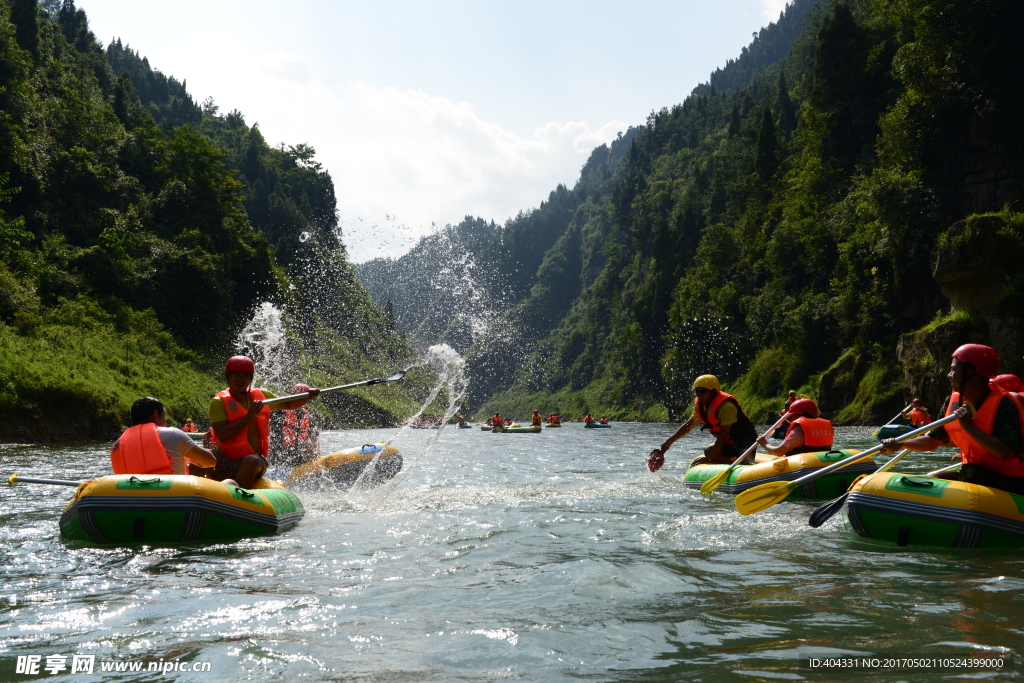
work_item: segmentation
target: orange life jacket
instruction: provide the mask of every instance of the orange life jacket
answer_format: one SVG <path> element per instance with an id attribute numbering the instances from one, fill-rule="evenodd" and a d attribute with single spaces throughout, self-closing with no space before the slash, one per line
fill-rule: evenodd
<path id="1" fill-rule="evenodd" d="M 950 440 L 960 448 L 964 464 L 975 464 L 988 468 L 1006 477 L 1024 477 L 1024 461 L 1019 453 L 1007 459 L 1001 459 L 994 456 L 972 439 L 961 427 L 957 419 L 944 425 Z M 993 425 L 1000 401 L 1009 393 L 997 385 L 990 385 L 990 391 L 973 419 L 973 425 L 989 436 L 993 433 Z M 950 397 L 946 413 L 948 417 L 961 406 L 960 393 L 954 391 Z M 1015 400 L 1020 412 L 1020 404 Z"/>
<path id="2" fill-rule="evenodd" d="M 585 416 L 584 421 L 586 423 L 593 423 L 594 419 L 589 414 Z"/>
<path id="3" fill-rule="evenodd" d="M 502 427 L 504 423 L 503 417 L 498 414 L 493 418 L 492 422 L 494 427 Z"/>
<path id="4" fill-rule="evenodd" d="M 129 427 L 115 443 L 111 451 L 111 461 L 114 474 L 173 474 L 171 457 L 161 442 L 156 424 L 146 423 Z"/>
<path id="5" fill-rule="evenodd" d="M 717 414 L 719 408 L 725 401 L 732 400 L 737 408 L 737 421 L 733 426 L 725 442 L 726 445 L 733 446 L 737 445 L 737 437 L 741 438 L 749 443 L 756 439 L 757 435 L 753 424 L 743 411 L 737 399 L 731 395 L 719 390 L 706 408 L 698 397 L 697 402 L 697 416 L 714 436 L 719 436 L 721 424 Z"/>
<path id="6" fill-rule="evenodd" d="M 816 418 L 800 417 L 792 422 L 786 432 L 787 439 L 796 425 L 800 425 L 804 436 L 804 441 L 803 445 L 792 450 L 787 454 L 797 454 L 805 452 L 812 452 L 831 449 L 834 438 L 834 429 L 830 421 L 822 418 Z"/>
<path id="7" fill-rule="evenodd" d="M 196 427 L 195 427 L 194 423 L 187 423 L 182 427 L 182 431 L 189 433 L 196 433 L 197 431 Z"/>
<path id="8" fill-rule="evenodd" d="M 213 439 L 228 458 L 239 459 L 254 452 L 248 438 L 248 424 L 241 431 L 233 437 L 225 441 L 220 440 L 212 429 Z M 225 389 L 216 395 L 224 404 L 229 424 L 243 418 L 248 413 L 247 409 L 234 399 L 231 395 L 230 389 Z M 256 418 L 257 431 L 260 441 L 260 454 L 264 457 L 268 457 L 269 447 L 269 421 L 270 407 L 265 405 Z M 250 401 L 264 400 L 265 396 L 260 389 L 250 389 L 248 393 Z"/>
<path id="9" fill-rule="evenodd" d="M 538 414 L 534 414 L 532 418 L 532 424 L 536 426 L 538 426 L 542 424 L 543 418 Z"/>
<path id="10" fill-rule="evenodd" d="M 909 416 L 913 427 L 917 427 L 925 425 L 930 422 L 930 416 L 926 412 L 915 407 L 910 413 Z"/>

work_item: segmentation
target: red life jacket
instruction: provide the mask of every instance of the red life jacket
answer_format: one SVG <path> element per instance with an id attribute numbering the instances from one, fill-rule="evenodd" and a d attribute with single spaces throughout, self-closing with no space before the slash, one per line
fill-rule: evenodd
<path id="1" fill-rule="evenodd" d="M 156 424 L 146 423 L 129 427 L 115 443 L 111 451 L 111 461 L 114 474 L 173 474 L 171 457 L 161 442 Z"/>
<path id="2" fill-rule="evenodd" d="M 284 448 L 290 448 L 310 440 L 310 431 L 312 427 L 312 422 L 309 417 L 309 411 L 303 408 L 292 410 L 284 410 L 284 424 L 282 427 L 282 444 Z"/>
<path id="3" fill-rule="evenodd" d="M 197 431 L 196 427 L 195 427 L 194 423 L 187 423 L 181 428 L 183 432 L 190 433 L 196 433 Z"/>
<path id="4" fill-rule="evenodd" d="M 915 407 L 910 413 L 909 416 L 913 427 L 917 427 L 925 425 L 930 422 L 929 415 L 925 412 Z"/>
<path id="5" fill-rule="evenodd" d="M 225 441 L 220 440 L 212 428 L 213 439 L 228 458 L 239 459 L 254 452 L 252 447 L 248 440 L 248 425 L 233 437 Z M 230 389 L 225 389 L 216 395 L 224 403 L 228 424 L 244 418 L 248 411 L 231 396 Z M 260 441 L 260 453 L 263 457 L 267 457 L 269 450 L 269 419 L 270 407 L 265 405 L 256 418 L 257 431 Z M 266 398 L 260 389 L 250 389 L 248 393 L 250 401 L 261 400 Z"/>
<path id="6" fill-rule="evenodd" d="M 785 435 L 787 439 L 796 425 L 800 425 L 804 436 L 804 442 L 802 446 L 793 449 L 787 454 L 797 454 L 805 452 L 812 452 L 831 449 L 834 441 L 834 429 L 830 421 L 822 418 L 816 418 L 800 417 L 791 423 Z"/>
<path id="7" fill-rule="evenodd" d="M 586 423 L 593 423 L 594 419 L 589 414 L 585 416 L 584 421 Z"/>
<path id="8" fill-rule="evenodd" d="M 994 456 L 973 440 L 961 427 L 958 419 L 946 424 L 945 428 L 950 440 L 960 448 L 964 464 L 975 464 L 988 468 L 1006 477 L 1024 477 L 1024 461 L 1019 453 L 1007 459 L 1001 459 Z M 992 435 L 994 421 L 1000 401 L 1009 393 L 997 385 L 990 385 L 990 391 L 973 419 L 973 425 L 986 434 Z M 946 413 L 948 417 L 961 406 L 960 393 L 954 391 L 950 397 Z M 1020 411 L 1020 404 L 1015 400 Z"/>
<path id="9" fill-rule="evenodd" d="M 542 424 L 543 418 L 538 414 L 534 414 L 532 418 L 532 424 L 536 426 L 538 426 Z"/>

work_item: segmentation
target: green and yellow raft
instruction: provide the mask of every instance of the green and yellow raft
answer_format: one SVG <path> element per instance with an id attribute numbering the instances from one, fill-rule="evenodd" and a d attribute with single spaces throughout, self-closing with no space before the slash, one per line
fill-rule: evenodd
<path id="1" fill-rule="evenodd" d="M 542 429 L 541 425 L 534 425 L 530 426 L 522 426 L 503 428 L 494 431 L 497 433 L 540 433 Z"/>
<path id="2" fill-rule="evenodd" d="M 186 475 L 111 475 L 81 484 L 60 517 L 60 532 L 65 538 L 104 544 L 203 542 L 225 542 L 280 533 L 296 526 L 304 515 L 303 505 L 297 497 L 277 482 L 263 478 L 257 483 L 264 488 L 245 489 L 204 478 Z"/>
<path id="3" fill-rule="evenodd" d="M 288 486 L 300 489 L 349 487 L 362 477 L 361 484 L 368 486 L 379 485 L 395 477 L 402 468 L 403 459 L 399 449 L 392 445 L 381 442 L 335 452 L 296 466 L 289 471 L 269 470 L 268 477 L 284 479 Z"/>
<path id="4" fill-rule="evenodd" d="M 1024 498 L 1001 490 L 978 485 L 929 477 L 889 472 L 881 472 L 861 479 L 853 484 L 844 506 L 844 517 L 847 523 L 859 536 L 893 543 L 900 547 L 985 548 L 1024 548 Z"/>
<path id="5" fill-rule="evenodd" d="M 813 471 L 860 452 L 854 449 L 850 450 L 804 453 L 736 467 L 725 482 L 716 490 L 726 493 L 737 494 L 760 484 L 779 481 L 792 481 Z M 817 500 L 834 498 L 846 492 L 848 488 L 859 475 L 871 473 L 878 468 L 870 458 L 861 462 L 856 462 L 829 474 L 800 485 L 788 496 L 788 500 Z M 687 471 L 684 481 L 686 488 L 699 489 L 707 480 L 727 469 L 730 465 L 696 465 Z M 762 454 L 762 458 L 772 457 Z"/>

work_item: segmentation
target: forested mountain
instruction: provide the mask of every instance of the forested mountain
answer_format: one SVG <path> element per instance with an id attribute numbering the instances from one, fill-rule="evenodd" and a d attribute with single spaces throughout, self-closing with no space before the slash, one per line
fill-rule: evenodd
<path id="1" fill-rule="evenodd" d="M 955 339 L 1002 340 L 1009 372 L 1019 368 L 1020 317 L 1010 305 L 1021 298 L 1014 269 L 981 294 L 963 292 L 951 311 L 949 297 L 959 282 L 987 271 L 975 247 L 983 234 L 998 234 L 1004 245 L 1019 245 L 1021 220 L 1015 212 L 1024 190 L 1021 93 L 1015 86 L 1024 65 L 1013 40 L 1024 26 L 1020 3 L 1000 1 L 863 0 L 851 2 L 795 3 L 741 55 L 680 103 L 652 114 L 631 141 L 623 162 L 600 191 L 580 200 L 530 279 L 533 289 L 497 317 L 497 322 L 468 351 L 474 374 L 473 406 L 521 413 L 532 408 L 652 418 L 678 416 L 690 400 L 689 384 L 695 375 L 710 371 L 726 379 L 757 418 L 789 387 L 809 392 L 839 421 L 869 421 L 888 416 L 906 403 L 905 386 L 925 386 L 914 377 L 937 373 Z M 569 273 L 558 288 L 545 290 L 544 266 Z M 950 252 L 951 273 L 932 275 L 936 250 Z M 546 306 L 554 293 L 573 297 L 561 310 Z M 983 231 L 977 215 L 999 212 Z M 528 243 L 507 242 L 509 251 L 526 250 Z"/>
<path id="2" fill-rule="evenodd" d="M 180 82 L 151 69 L 147 61 L 115 41 L 106 52 L 89 29 L 86 15 L 69 0 L 40 7 L 34 0 L 0 0 L 0 407 L 0 439 L 100 438 L 116 433 L 133 399 L 149 393 L 169 403 L 172 419 L 202 418 L 225 355 L 234 351 L 237 334 L 263 301 L 283 308 L 303 355 L 296 371 L 312 379 L 348 378 L 409 362 L 410 350 L 360 285 L 339 241 L 333 184 L 309 145 L 270 147 L 238 111 L 221 116 L 211 101 L 200 111 Z M 411 396 L 393 395 L 394 406 L 412 404 Z M 386 410 L 362 406 L 377 418 Z"/>

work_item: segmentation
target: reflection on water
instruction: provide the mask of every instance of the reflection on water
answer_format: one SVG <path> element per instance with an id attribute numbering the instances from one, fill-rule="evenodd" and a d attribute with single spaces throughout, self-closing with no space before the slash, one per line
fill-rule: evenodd
<path id="1" fill-rule="evenodd" d="M 212 662 L 212 672 L 171 674 L 182 680 L 266 680 L 303 677 L 309 680 L 800 680 L 940 680 L 937 672 L 847 676 L 797 670 L 797 652 L 872 653 L 928 653 L 997 648 L 1019 651 L 1024 641 L 1024 564 L 1018 553 L 906 552 L 861 541 L 844 529 L 839 515 L 815 531 L 805 523 L 815 503 L 784 503 L 747 518 L 736 514 L 729 495 L 705 495 L 682 488 L 684 464 L 705 445 L 706 436 L 693 435 L 676 444 L 658 475 L 644 469 L 645 453 L 672 432 L 669 425 L 618 424 L 611 430 L 591 431 L 569 424 L 537 435 L 491 434 L 476 430 L 365 430 L 324 434 L 324 448 L 331 450 L 392 438 L 414 466 L 385 496 L 332 492 L 306 495 L 307 515 L 299 527 L 281 536 L 213 546 L 102 548 L 64 543 L 58 536 L 57 519 L 71 492 L 63 487 L 21 485 L 1 488 L 3 589 L 0 595 L 0 680 L 31 680 L 13 673 L 19 655 L 96 654 L 98 660 Z M 0 447 L 0 473 L 72 479 L 96 476 L 109 470 L 109 456 L 103 447 Z M 897 469 L 922 473 L 943 463 L 945 455 L 908 456 Z M 840 429 L 837 443 L 866 447 L 869 429 Z"/>

